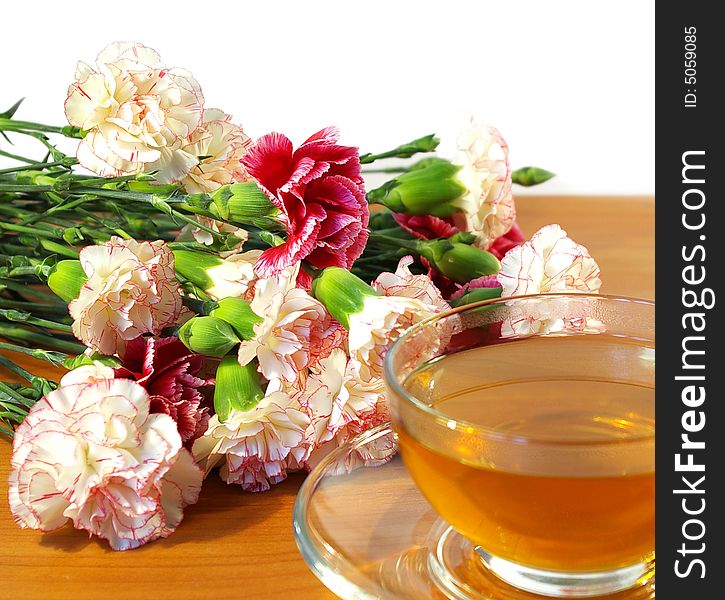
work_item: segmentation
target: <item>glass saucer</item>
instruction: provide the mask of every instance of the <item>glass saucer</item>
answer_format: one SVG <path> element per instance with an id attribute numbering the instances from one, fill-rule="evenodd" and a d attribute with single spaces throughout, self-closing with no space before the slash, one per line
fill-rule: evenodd
<path id="1" fill-rule="evenodd" d="M 313 572 L 333 593 L 346 600 L 387 599 L 443 600 L 447 598 L 487 600 L 540 600 L 545 597 L 514 588 L 491 573 L 478 561 L 480 567 L 471 572 L 471 557 L 475 552 L 475 546 L 462 544 L 460 536 L 441 520 L 417 488 L 397 454 L 387 461 L 381 461 L 381 448 L 396 446 L 395 435 L 389 424 L 384 424 L 357 437 L 329 454 L 311 472 L 300 489 L 294 508 L 294 535 L 301 554 Z M 653 578 L 638 587 L 622 592 L 600 596 L 609 600 L 651 600 L 655 598 Z M 450 578 L 451 573 L 461 575 L 460 582 Z M 475 589 L 463 582 L 475 581 Z M 448 543 L 457 536 L 456 544 Z"/>

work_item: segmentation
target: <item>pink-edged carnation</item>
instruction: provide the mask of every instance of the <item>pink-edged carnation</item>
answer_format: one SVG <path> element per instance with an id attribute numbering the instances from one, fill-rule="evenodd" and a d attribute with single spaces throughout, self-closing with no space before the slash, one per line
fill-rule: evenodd
<path id="1" fill-rule="evenodd" d="M 191 155 L 199 158 L 199 163 L 180 181 L 185 190 L 191 194 L 215 191 L 223 185 L 247 180 L 247 175 L 240 161 L 251 144 L 251 140 L 243 131 L 241 127 L 231 123 L 231 116 L 218 109 L 204 109 L 202 124 L 185 140 L 182 150 Z"/>
<path id="2" fill-rule="evenodd" d="M 194 440 L 205 432 L 209 418 L 209 409 L 202 391 L 213 384 L 212 380 L 202 378 L 198 375 L 203 366 L 203 356 L 191 353 L 177 337 L 157 338 L 139 337 L 129 343 L 121 360 L 122 366 L 113 368 L 96 361 L 91 364 L 79 366 L 65 374 L 61 380 L 61 386 L 92 382 L 117 378 L 134 380 L 146 389 L 150 397 L 150 412 L 167 414 L 176 422 L 179 433 L 185 446 L 190 447 Z"/>
<path id="3" fill-rule="evenodd" d="M 457 144 L 456 163 L 463 167 L 457 176 L 468 191 L 456 203 L 461 212 L 455 213 L 452 218 L 454 223 L 459 229 L 476 234 L 480 246 L 487 249 L 495 240 L 508 232 L 515 222 L 516 212 L 512 189 L 512 181 L 508 147 L 500 133 L 493 127 L 473 123 L 460 135 Z"/>
<path id="4" fill-rule="evenodd" d="M 68 122 L 86 132 L 78 147 L 77 158 L 81 165 L 99 175 L 109 177 L 154 171 L 159 182 L 179 181 L 199 162 L 197 156 L 181 147 L 202 121 L 204 99 L 199 84 L 190 73 L 182 69 L 165 67 L 157 52 L 141 44 L 130 42 L 111 43 L 99 53 L 94 67 L 79 61 L 75 76 L 76 81 L 69 87 L 65 107 Z"/>
<path id="5" fill-rule="evenodd" d="M 282 213 L 281 217 L 288 232 L 285 243 L 265 251 L 256 266 L 259 276 L 270 276 L 304 259 L 316 267 L 338 266 L 349 269 L 362 252 L 367 241 L 369 215 L 357 148 L 338 144 L 339 132 L 333 127 L 318 131 L 295 150 L 290 140 L 282 134 L 272 133 L 262 136 L 241 161 L 249 174 Z"/>
<path id="6" fill-rule="evenodd" d="M 411 255 L 401 258 L 395 273 L 385 272 L 381 273 L 371 285 L 376 291 L 385 296 L 399 296 L 417 299 L 428 305 L 435 307 L 440 313 L 451 309 L 450 305 L 444 300 L 440 291 L 428 275 L 414 275 L 409 268 L 414 261 Z"/>
<path id="7" fill-rule="evenodd" d="M 173 252 L 164 241 L 142 242 L 113 237 L 104 244 L 84 247 L 80 253 L 80 262 L 87 279 L 78 297 L 69 303 L 69 311 L 74 320 L 72 328 L 75 336 L 87 346 L 105 355 L 122 355 L 128 342 L 147 332 L 157 336 L 164 327 L 177 324 L 185 311 L 179 285 L 175 277 Z"/>
<path id="8" fill-rule="evenodd" d="M 606 325 L 596 317 L 600 316 L 588 297 L 563 296 L 562 297 L 553 296 L 544 300 L 534 299 L 508 303 L 509 307 L 509 314 L 500 326 L 500 335 L 501 339 L 528 336 L 535 334 L 542 335 L 556 334 L 564 332 L 572 333 L 600 334 L 606 332 Z"/>
<path id="9" fill-rule="evenodd" d="M 300 404 L 310 419 L 307 435 L 309 454 L 304 466 L 309 470 L 329 449 L 338 447 L 356 435 L 390 419 L 389 407 L 385 398 L 383 382 L 380 378 L 375 378 L 368 382 L 362 380 L 356 370 L 353 363 L 342 349 L 334 349 L 329 357 L 320 361 L 315 369 L 311 371 L 306 379 L 304 388 L 297 394 Z"/>
<path id="10" fill-rule="evenodd" d="M 599 266 L 585 247 L 573 241 L 559 225 L 554 224 L 543 227 L 535 233 L 529 241 L 510 250 L 502 260 L 498 280 L 503 289 L 502 297 L 531 294 L 565 292 L 597 293 L 601 285 Z"/>
<path id="11" fill-rule="evenodd" d="M 193 450 L 194 457 L 207 473 L 221 462 L 220 477 L 228 483 L 241 485 L 244 490 L 256 492 L 268 490 L 270 486 L 285 480 L 287 473 L 287 462 L 292 456 L 301 461 L 307 451 L 305 433 L 310 422 L 297 401 L 284 391 L 278 390 L 267 394 L 254 408 L 246 411 L 233 410 L 223 424 L 215 414 L 211 419 L 206 433 L 194 443 Z"/>
<path id="12" fill-rule="evenodd" d="M 254 326 L 255 338 L 241 341 L 238 352 L 239 364 L 246 365 L 257 357 L 260 371 L 268 380 L 281 379 L 293 384 L 299 379 L 301 371 L 312 365 L 342 343 L 344 331 L 340 325 L 333 320 L 323 305 L 305 290 L 295 287 L 297 268 L 291 268 L 276 276 L 257 280 L 254 285 L 254 296 L 251 302 L 251 308 L 262 320 Z"/>
<path id="13" fill-rule="evenodd" d="M 50 531 L 60 528 L 70 520 L 75 527 L 106 539 L 114 550 L 132 549 L 152 540 L 170 535 L 183 519 L 183 507 L 198 500 L 203 474 L 183 445 L 174 421 L 166 414 L 149 414 L 150 402 L 148 393 L 137 383 L 120 378 L 92 383 L 61 387 L 37 402 L 15 433 L 9 483 L 9 501 L 14 520 L 22 527 Z"/>

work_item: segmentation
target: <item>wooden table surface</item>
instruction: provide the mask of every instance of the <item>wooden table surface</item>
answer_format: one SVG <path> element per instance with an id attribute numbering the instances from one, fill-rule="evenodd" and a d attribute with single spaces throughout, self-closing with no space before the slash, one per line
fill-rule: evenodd
<path id="1" fill-rule="evenodd" d="M 298 474 L 263 494 L 242 493 L 239 488 L 226 485 L 214 474 L 205 482 L 199 503 L 186 509 L 185 520 L 170 538 L 151 543 L 139 549 L 122 553 L 110 551 L 105 543 L 69 527 L 47 535 L 17 528 L 12 519 L 5 498 L 11 445 L 3 438 L 0 442 L 0 568 L 4 574 L 0 583 L 0 598 L 11 600 L 67 600 L 93 598 L 133 600 L 259 598 L 330 599 L 335 597 L 311 574 L 294 546 L 291 521 L 295 494 L 304 477 Z M 573 239 L 587 247 L 602 267 L 603 293 L 654 298 L 654 199 L 650 197 L 525 197 L 518 198 L 519 221 L 527 237 L 544 224 L 559 222 Z M 47 367 L 30 359 L 22 364 L 37 372 Z"/>

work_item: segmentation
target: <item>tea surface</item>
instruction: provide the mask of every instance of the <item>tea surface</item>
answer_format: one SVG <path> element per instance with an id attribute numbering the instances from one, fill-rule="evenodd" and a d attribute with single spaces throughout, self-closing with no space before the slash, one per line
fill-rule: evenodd
<path id="1" fill-rule="evenodd" d="M 652 436 L 654 428 L 653 350 L 640 342 L 607 336 L 539 338 L 469 350 L 446 357 L 412 374 L 404 386 L 445 415 L 456 432 L 436 439 L 426 428 L 421 435 L 414 423 L 398 424 L 401 454 L 418 486 L 444 519 L 491 554 L 527 565 L 558 570 L 582 571 L 610 569 L 633 564 L 648 557 L 654 550 L 654 461 Z M 491 440 L 466 433 L 465 421 L 495 433 Z"/>

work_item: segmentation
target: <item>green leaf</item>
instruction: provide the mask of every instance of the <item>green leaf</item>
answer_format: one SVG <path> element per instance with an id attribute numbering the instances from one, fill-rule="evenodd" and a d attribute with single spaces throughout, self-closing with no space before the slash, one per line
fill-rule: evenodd
<path id="1" fill-rule="evenodd" d="M 14 115 L 18 108 L 25 99 L 26 98 L 22 98 L 13 105 L 8 109 L 2 113 L 0 113 L 0 118 L 11 119 Z"/>

